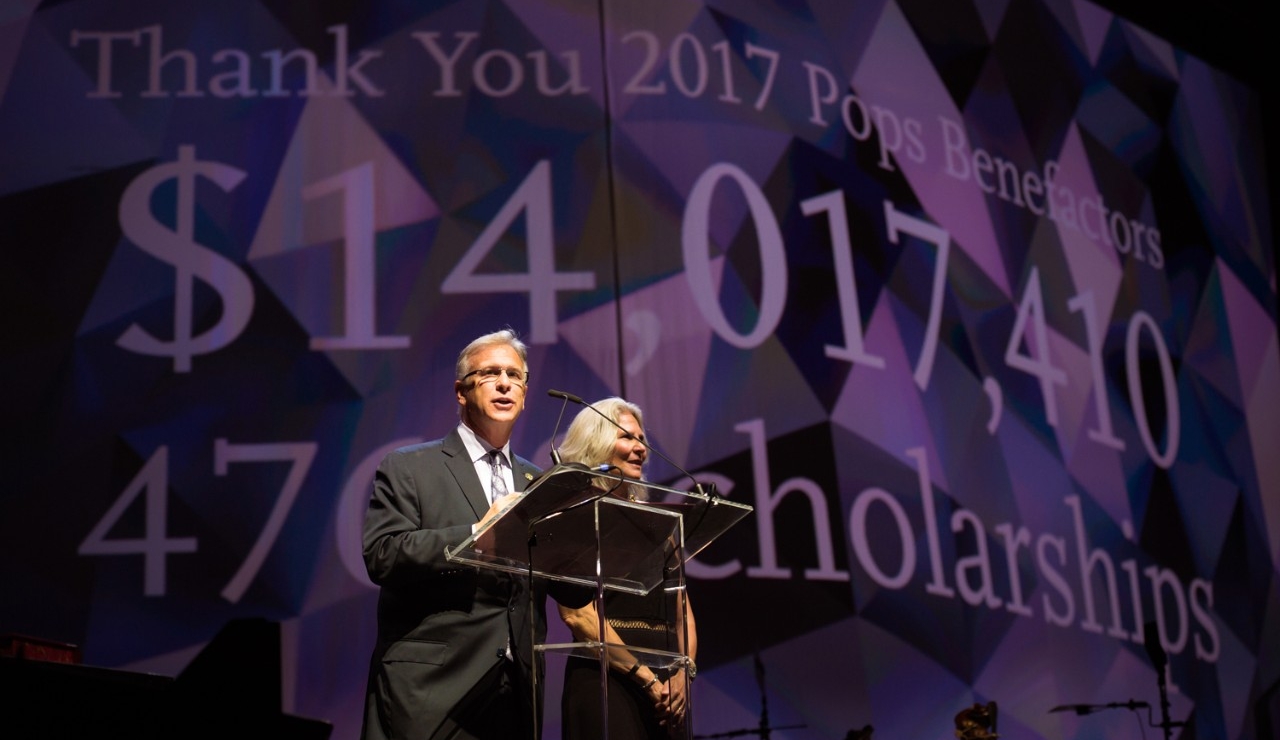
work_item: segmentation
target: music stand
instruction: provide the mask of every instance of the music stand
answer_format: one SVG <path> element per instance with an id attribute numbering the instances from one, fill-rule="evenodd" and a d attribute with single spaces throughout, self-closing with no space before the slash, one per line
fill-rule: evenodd
<path id="1" fill-rule="evenodd" d="M 686 654 L 605 643 L 603 595 L 607 589 L 642 595 L 665 583 L 667 572 L 674 571 L 680 610 L 684 609 L 683 565 L 751 511 L 752 507 L 724 499 L 625 478 L 575 463 L 555 465 L 530 485 L 516 501 L 457 547 L 444 550 L 449 560 L 526 576 L 539 577 L 594 588 L 600 641 L 534 645 L 534 651 L 597 659 L 601 668 L 601 712 L 606 724 L 603 737 L 607 737 L 607 654 L 611 647 L 625 649 L 650 668 L 669 671 L 689 664 Z"/>

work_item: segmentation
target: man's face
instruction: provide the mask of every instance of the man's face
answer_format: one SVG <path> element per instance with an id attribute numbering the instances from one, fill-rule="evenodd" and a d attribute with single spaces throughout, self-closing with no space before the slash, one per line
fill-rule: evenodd
<path id="1" fill-rule="evenodd" d="M 469 427 L 482 434 L 505 427 L 507 435 L 524 407 L 526 391 L 524 365 L 517 351 L 508 345 L 495 345 L 480 349 L 469 357 L 469 375 L 455 384 L 455 390 L 459 404 L 463 407 L 462 418 Z"/>

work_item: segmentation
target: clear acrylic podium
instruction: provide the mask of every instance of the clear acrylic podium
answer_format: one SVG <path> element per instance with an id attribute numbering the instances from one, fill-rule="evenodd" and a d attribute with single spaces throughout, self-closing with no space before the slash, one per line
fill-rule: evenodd
<path id="1" fill-rule="evenodd" d="M 751 511 L 753 507 L 721 498 L 630 479 L 574 463 L 556 465 L 536 480 L 514 503 L 457 547 L 444 551 L 449 560 L 534 578 L 539 577 L 593 588 L 600 636 L 606 635 L 603 596 L 608 589 L 642 595 L 660 587 L 674 591 L 683 612 L 684 588 L 683 565 Z M 598 641 L 535 645 L 535 651 L 599 660 L 601 669 L 601 716 L 606 718 L 601 737 L 607 737 L 607 652 L 621 648 L 652 670 L 671 673 L 688 664 L 689 658 L 682 653 L 611 644 Z"/>

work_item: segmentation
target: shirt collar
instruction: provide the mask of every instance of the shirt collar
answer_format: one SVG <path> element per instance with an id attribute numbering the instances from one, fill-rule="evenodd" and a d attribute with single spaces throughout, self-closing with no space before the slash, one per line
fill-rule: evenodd
<path id="1" fill-rule="evenodd" d="M 477 462 L 488 457 L 490 448 L 487 443 L 481 440 L 473 430 L 463 423 L 459 423 L 458 430 L 460 436 L 471 460 Z M 510 461 L 509 442 L 500 449 L 503 456 L 508 461 L 508 467 L 512 467 Z"/>

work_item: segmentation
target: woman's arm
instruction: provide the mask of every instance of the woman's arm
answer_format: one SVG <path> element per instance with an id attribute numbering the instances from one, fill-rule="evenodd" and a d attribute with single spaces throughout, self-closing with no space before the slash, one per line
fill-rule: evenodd
<path id="1" fill-rule="evenodd" d="M 558 604 L 559 613 L 577 642 L 592 642 L 601 641 L 608 645 L 606 652 L 609 668 L 626 675 L 649 695 L 656 706 L 666 699 L 667 689 L 649 667 L 642 665 L 630 651 L 626 649 L 625 644 L 612 626 L 605 622 L 605 635 L 603 640 L 599 639 L 599 620 L 594 601 L 576 609 Z"/>
<path id="2" fill-rule="evenodd" d="M 693 665 L 690 669 L 676 673 L 668 680 L 668 716 L 675 719 L 677 726 L 688 709 L 688 694 L 693 678 L 693 673 L 696 669 L 697 635 L 696 622 L 691 604 L 686 590 L 683 595 L 683 609 L 677 615 L 677 628 L 682 650 Z"/>

